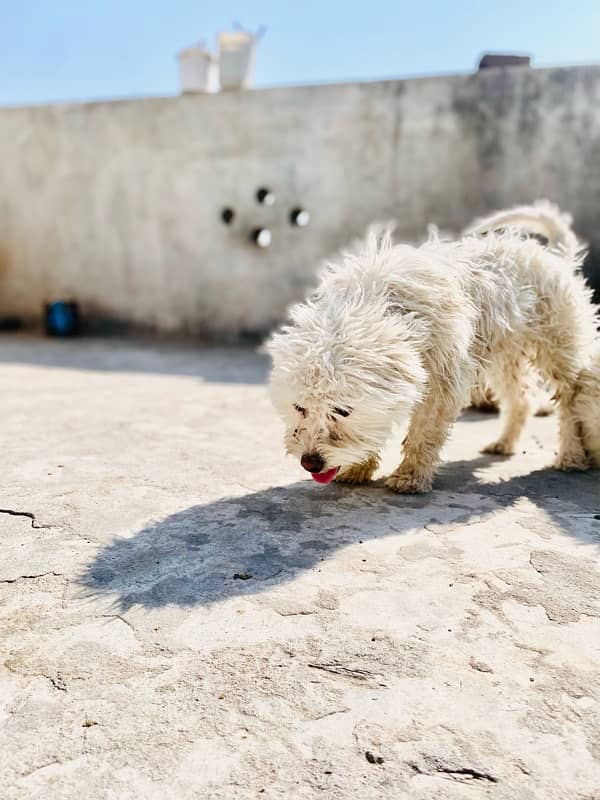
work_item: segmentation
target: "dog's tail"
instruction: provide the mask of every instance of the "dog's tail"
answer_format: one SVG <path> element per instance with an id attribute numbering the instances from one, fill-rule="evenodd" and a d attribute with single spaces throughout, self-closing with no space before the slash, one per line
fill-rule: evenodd
<path id="1" fill-rule="evenodd" d="M 600 469 L 600 343 L 590 366 L 582 371 L 579 377 L 577 394 L 574 403 L 576 415 L 581 426 L 584 444 L 587 453 L 593 466 Z"/>
<path id="2" fill-rule="evenodd" d="M 490 233 L 517 232 L 526 237 L 536 239 L 544 246 L 572 257 L 578 256 L 584 248 L 572 229 L 572 216 L 561 211 L 558 206 L 546 200 L 538 200 L 532 205 L 515 207 L 496 212 L 488 216 L 473 220 L 463 232 L 463 236 L 484 236 Z"/>

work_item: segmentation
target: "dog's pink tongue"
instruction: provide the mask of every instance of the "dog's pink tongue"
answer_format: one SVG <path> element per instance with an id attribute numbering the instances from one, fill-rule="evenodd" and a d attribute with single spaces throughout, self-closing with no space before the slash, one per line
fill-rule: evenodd
<path id="1" fill-rule="evenodd" d="M 312 473 L 312 479 L 321 484 L 328 484 L 334 479 L 337 474 L 339 467 L 335 467 L 325 472 L 317 473 Z"/>

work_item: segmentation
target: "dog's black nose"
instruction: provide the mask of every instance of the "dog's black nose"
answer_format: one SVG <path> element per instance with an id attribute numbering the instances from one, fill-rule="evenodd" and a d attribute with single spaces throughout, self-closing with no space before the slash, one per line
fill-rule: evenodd
<path id="1" fill-rule="evenodd" d="M 301 466 L 306 470 L 312 473 L 318 473 L 322 471 L 325 465 L 323 458 L 317 453 L 304 453 L 301 458 Z"/>

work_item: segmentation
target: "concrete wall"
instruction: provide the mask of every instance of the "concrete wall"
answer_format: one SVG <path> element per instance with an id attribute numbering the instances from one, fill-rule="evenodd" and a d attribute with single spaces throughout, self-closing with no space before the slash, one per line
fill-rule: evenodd
<path id="1" fill-rule="evenodd" d="M 419 239 L 429 221 L 457 230 L 478 213 L 545 195 L 574 213 L 578 231 L 600 249 L 600 66 L 552 70 L 500 69 L 467 76 L 291 88 L 215 95 L 0 110 L 0 310 L 38 318 L 44 300 L 68 296 L 79 300 L 88 314 L 166 331 L 230 334 L 265 330 L 280 318 L 288 302 L 302 296 L 317 264 L 376 218 L 398 218 L 401 237 Z M 249 230 L 263 223 L 273 228 L 273 246 L 264 252 L 247 243 Z M 310 228 L 297 230 L 288 223 L 289 210 L 298 203 L 312 212 Z M 277 193 L 277 203 L 269 209 L 256 204 L 254 191 L 265 184 Z M 222 207 L 233 206 L 239 214 L 230 228 L 221 223 Z"/>

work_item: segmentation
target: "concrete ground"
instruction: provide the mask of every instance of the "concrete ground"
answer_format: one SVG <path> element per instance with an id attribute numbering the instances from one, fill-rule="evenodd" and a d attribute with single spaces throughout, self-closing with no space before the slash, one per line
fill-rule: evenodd
<path id="1" fill-rule="evenodd" d="M 567 476 L 548 471 L 557 432 L 554 418 L 531 420 L 519 455 L 509 460 L 479 456 L 479 448 L 496 434 L 497 418 L 468 414 L 457 424 L 435 492 L 425 497 L 398 497 L 381 488 L 317 487 L 282 452 L 280 425 L 272 413 L 265 388 L 266 362 L 252 352 L 108 341 L 55 342 L 3 336 L 0 340 L 1 497 L 0 502 L 0 782 L 3 800 L 39 798 L 186 800 L 193 798 L 356 798 L 597 800 L 600 796 L 600 472 Z"/>

